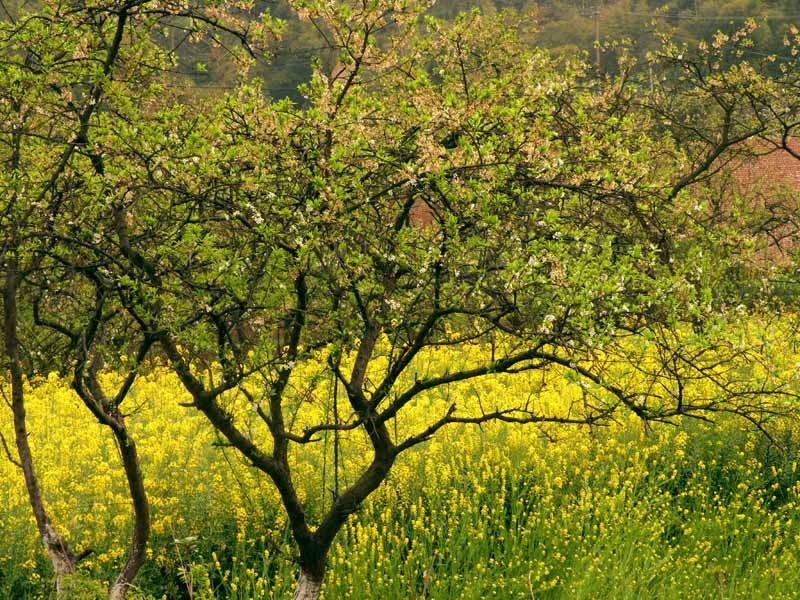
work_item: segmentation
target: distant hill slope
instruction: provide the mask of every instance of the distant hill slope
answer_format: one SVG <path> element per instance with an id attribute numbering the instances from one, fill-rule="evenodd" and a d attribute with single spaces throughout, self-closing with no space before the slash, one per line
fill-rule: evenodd
<path id="1" fill-rule="evenodd" d="M 759 28 L 754 38 L 754 45 L 746 51 L 745 58 L 762 59 L 769 55 L 775 55 L 775 68 L 796 58 L 789 55 L 783 40 L 800 21 L 800 8 L 795 0 L 678 0 L 668 3 L 658 0 L 438 0 L 429 12 L 435 16 L 449 20 L 461 12 L 476 8 L 484 12 L 511 11 L 519 15 L 520 22 L 536 31 L 529 36 L 530 43 L 551 49 L 557 53 L 584 53 L 595 61 L 595 40 L 599 39 L 604 48 L 600 53 L 600 65 L 603 72 L 614 72 L 617 58 L 611 42 L 625 38 L 631 40 L 634 54 L 642 56 L 658 47 L 657 31 L 670 31 L 675 42 L 696 46 L 701 39 L 710 40 L 717 31 L 731 33 L 750 17 L 756 18 Z M 336 51 L 326 47 L 326 42 L 312 24 L 300 21 L 285 0 L 258 0 L 254 16 L 268 9 L 273 15 L 287 21 L 283 37 L 275 45 L 268 61 L 260 61 L 254 70 L 274 97 L 303 101 L 296 88 L 309 79 L 312 61 L 320 60 L 325 67 L 332 68 L 337 58 Z M 235 73 L 223 48 L 203 42 L 183 45 L 181 52 L 182 63 L 177 70 L 174 85 L 192 89 L 187 94 L 217 94 L 235 86 Z"/>

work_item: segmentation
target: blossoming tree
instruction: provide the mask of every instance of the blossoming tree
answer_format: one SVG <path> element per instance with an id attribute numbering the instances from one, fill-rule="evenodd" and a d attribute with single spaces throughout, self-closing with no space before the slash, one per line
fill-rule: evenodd
<path id="1" fill-rule="evenodd" d="M 732 374 L 763 357 L 724 338 L 731 290 L 717 286 L 724 276 L 715 255 L 725 241 L 708 230 L 692 192 L 753 138 L 770 134 L 775 113 L 787 118 L 794 107 L 779 103 L 781 83 L 730 60 L 747 37 L 721 41 L 695 62 L 669 43 L 656 62 L 656 81 L 639 76 L 640 66 L 623 60 L 619 77 L 595 79 L 581 61 L 559 60 L 519 44 L 511 22 L 467 14 L 451 25 L 420 19 L 421 4 L 389 0 L 374 2 L 295 2 L 300 17 L 310 20 L 337 55 L 333 73 L 319 67 L 304 90 L 305 105 L 267 99 L 256 84 L 244 85 L 204 115 L 176 105 L 148 115 L 110 162 L 105 176 L 115 182 L 110 219 L 96 218 L 89 230 L 103 231 L 104 275 L 117 282 L 119 303 L 156 342 L 192 397 L 191 403 L 279 492 L 299 554 L 300 573 L 295 599 L 317 598 L 322 584 L 328 550 L 345 521 L 386 478 L 399 454 L 428 440 L 445 426 L 500 421 L 535 424 L 595 424 L 626 408 L 648 422 L 729 410 L 759 425 L 773 409 L 765 399 L 788 391 L 770 378 L 714 377 L 720 367 Z M 531 397 L 449 402 L 446 389 L 480 378 L 547 368 L 561 368 L 585 386 L 586 402 L 554 413 Z M 334 480 L 332 503 L 319 514 L 310 513 L 293 480 L 293 456 L 331 432 L 340 444 L 366 444 L 362 469 L 347 487 Z M 342 397 L 320 422 L 303 416 L 309 383 L 292 377 L 298 365 L 320 354 Z M 483 360 L 432 372 L 423 357 L 438 347 L 483 346 Z M 404 410 L 431 393 L 443 399 L 424 427 L 412 431 L 403 422 Z M 706 121 L 691 124 L 701 110 Z"/>
<path id="2" fill-rule="evenodd" d="M 520 43 L 512 21 L 465 14 L 450 25 L 421 17 L 426 4 L 401 0 L 323 2 L 299 0 L 292 3 L 333 51 L 334 71 L 316 66 L 302 105 L 266 98 L 257 82 L 246 83 L 214 106 L 198 107 L 154 98 L 146 106 L 125 105 L 124 119 L 108 110 L 93 124 L 91 148 L 80 173 L 85 190 L 101 190 L 64 209 L 74 226 L 59 244 L 74 249 L 70 270 L 93 272 L 90 288 L 101 295 L 159 358 L 173 367 L 191 397 L 190 407 L 203 413 L 224 439 L 275 484 L 300 556 L 295 600 L 319 597 L 328 552 L 338 532 L 365 499 L 386 480 L 399 454 L 424 443 L 444 427 L 502 421 L 536 426 L 597 424 L 630 409 L 646 423 L 728 411 L 761 426 L 787 388 L 770 376 L 772 357 L 726 336 L 738 302 L 735 289 L 719 285 L 737 255 L 715 258 L 730 241 L 706 221 L 694 192 L 752 139 L 774 133 L 776 116 L 788 123 L 796 107 L 782 99 L 783 81 L 734 60 L 748 33 L 716 43 L 697 59 L 668 43 L 649 70 L 623 58 L 618 77 L 595 77 L 581 60 L 560 60 Z M 487 399 L 460 393 L 454 401 L 447 391 L 477 379 L 557 368 L 584 387 L 584 402 L 556 411 L 531 396 Z M 328 434 L 363 453 L 360 472 L 350 474 L 349 485 L 333 479 L 331 503 L 313 511 L 293 481 L 295 457 Z M 425 357 L 440 347 L 481 348 L 480 359 L 437 368 Z M 336 382 L 327 419 L 308 409 L 309 391 L 323 377 Z M 427 423 L 415 429 L 402 418 L 421 398 L 436 399 Z M 324 369 L 311 381 L 294 376 L 300 364 L 316 362 L 322 354 Z"/>
<path id="3" fill-rule="evenodd" d="M 4 166 L 0 178 L 4 200 L 0 215 L 0 274 L 3 286 L 3 370 L 7 370 L 16 454 L 2 438 L 6 456 L 22 471 L 38 532 L 54 570 L 57 598 L 81 596 L 72 577 L 78 563 L 91 550 L 75 551 L 48 511 L 28 437 L 25 403 L 25 380 L 38 372 L 56 369 L 72 373 L 74 390 L 95 418 L 110 429 L 118 446 L 134 514 L 129 552 L 109 590 L 110 598 L 123 598 L 143 563 L 150 528 L 149 511 L 136 445 L 129 431 L 122 405 L 154 340 L 147 332 L 137 334 L 126 324 L 131 318 L 119 312 L 119 303 L 109 302 L 114 290 L 97 270 L 103 264 L 85 253 L 85 236 L 96 241 L 93 232 L 81 231 L 81 214 L 109 201 L 102 144 L 96 137 L 102 122 L 126 120 L 127 107 L 137 99 L 146 105 L 158 95 L 157 80 L 175 65 L 176 57 L 153 34 L 179 30 L 185 33 L 237 36 L 250 49 L 274 29 L 267 16 L 263 23 L 249 22 L 247 37 L 239 30 L 240 20 L 226 5 L 136 1 L 116 2 L 39 2 L 35 6 L 3 5 L 0 35 L 5 43 L 0 68 L 0 154 Z M 107 361 L 124 376 L 118 388 L 111 390 L 102 385 L 97 374 Z M 131 361 L 118 359 L 128 352 Z"/>

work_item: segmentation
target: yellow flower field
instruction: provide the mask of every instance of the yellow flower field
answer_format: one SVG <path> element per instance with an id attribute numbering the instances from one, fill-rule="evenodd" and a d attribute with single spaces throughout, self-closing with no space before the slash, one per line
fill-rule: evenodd
<path id="1" fill-rule="evenodd" d="M 714 425 L 687 422 L 645 429 L 636 417 L 623 414 L 608 427 L 536 427 L 497 423 L 472 428 L 453 427 L 400 458 L 388 480 L 351 520 L 333 548 L 323 594 L 326 599 L 485 598 L 795 598 L 800 584 L 800 477 L 797 472 L 800 425 L 776 419 L 769 427 L 780 448 L 729 417 Z M 132 433 L 139 444 L 153 516 L 150 562 L 141 571 L 133 598 L 254 599 L 290 597 L 295 573 L 292 546 L 278 498 L 269 481 L 223 445 L 199 413 L 178 404 L 188 400 L 174 375 L 155 367 L 137 383 L 125 405 Z M 126 552 L 130 512 L 117 452 L 109 433 L 93 420 L 62 379 L 53 375 L 30 383 L 27 401 L 32 446 L 47 504 L 57 526 L 78 549 L 94 549 L 81 566 L 81 579 L 105 586 Z M 403 419 L 391 424 L 402 437 L 456 401 L 468 411 L 502 404 L 509 398 L 530 397 L 541 407 L 563 412 L 580 408 L 586 384 L 553 369 L 510 377 L 493 377 L 422 396 Z M 0 465 L 4 501 L 0 507 L 0 598 L 49 598 L 53 589 L 19 471 L 6 459 Z M 333 434 L 295 454 L 296 479 L 313 517 L 329 506 L 334 488 Z M 319 364 L 309 362 L 293 374 L 294 400 L 287 412 L 298 430 L 331 410 L 333 386 Z M 341 439 L 340 485 L 346 485 L 367 459 L 366 441 L 354 433 Z M 469 349 L 440 351 L 424 356 L 425 369 L 474 360 Z M 240 398 L 230 398 L 231 408 L 243 423 L 253 412 Z M 0 427 L 7 441 L 14 439 L 10 415 L 6 408 Z"/>

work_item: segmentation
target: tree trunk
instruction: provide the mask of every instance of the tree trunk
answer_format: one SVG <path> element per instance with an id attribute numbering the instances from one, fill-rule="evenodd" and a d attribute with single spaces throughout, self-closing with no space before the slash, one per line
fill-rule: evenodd
<path id="1" fill-rule="evenodd" d="M 24 378 L 20 362 L 17 323 L 18 316 L 16 299 L 19 266 L 16 256 L 9 255 L 7 259 L 6 277 L 3 290 L 4 310 L 4 343 L 11 382 L 11 403 L 15 432 L 15 441 L 19 458 L 19 464 L 23 472 L 26 487 L 40 537 L 54 569 L 56 588 L 56 597 L 60 599 L 65 597 L 65 578 L 75 572 L 76 556 L 68 542 L 55 531 L 47 514 L 35 470 L 26 427 L 26 412 L 24 402 Z"/>
<path id="2" fill-rule="evenodd" d="M 85 405 L 100 422 L 111 429 L 116 442 L 125 473 L 132 505 L 134 518 L 130 549 L 125 563 L 110 588 L 109 594 L 110 600 L 123 600 L 139 570 L 146 560 L 146 548 L 149 538 L 151 525 L 148 499 L 146 493 L 136 445 L 127 427 L 124 416 L 118 405 L 130 389 L 124 386 L 134 383 L 135 371 L 131 372 L 119 392 L 116 401 L 111 401 L 98 382 L 98 374 L 103 365 L 101 356 L 96 354 L 84 376 L 82 368 L 76 370 L 73 387 Z M 149 342 L 145 341 L 138 351 L 138 358 L 143 359 L 150 346 Z M 93 331 L 91 337 L 97 332 Z"/>
<path id="3" fill-rule="evenodd" d="M 118 415 L 118 428 L 113 430 L 118 442 L 134 511 L 134 525 L 130 549 L 127 561 L 117 577 L 110 590 L 110 600 L 123 600 L 129 588 L 146 559 L 146 548 L 150 531 L 150 522 L 149 507 L 135 444 L 124 424 L 122 415 Z"/>
<path id="4" fill-rule="evenodd" d="M 45 525 L 46 533 L 42 535 L 42 540 L 54 569 L 56 592 L 56 596 L 57 600 L 68 600 L 69 596 L 67 587 L 65 587 L 68 578 L 74 574 L 77 561 L 74 553 L 71 548 L 65 540 L 55 532 L 49 522 Z"/>
<path id="5" fill-rule="evenodd" d="M 301 571 L 293 597 L 293 600 L 316 600 L 319 598 L 322 582 L 322 578 L 316 578 L 304 568 Z"/>

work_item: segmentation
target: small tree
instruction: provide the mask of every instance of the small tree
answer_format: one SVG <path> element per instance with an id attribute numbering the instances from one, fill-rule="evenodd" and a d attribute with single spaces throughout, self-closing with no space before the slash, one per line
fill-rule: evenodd
<path id="1" fill-rule="evenodd" d="M 233 36 L 252 45 L 273 29 L 267 13 L 263 23 L 249 19 L 247 37 L 239 29 L 243 4 L 232 10 L 224 4 L 161 3 L 136 1 L 64 4 L 44 1 L 29 9 L 4 9 L 0 32 L 5 44 L 0 69 L 0 151 L 5 167 L 0 175 L 4 201 L 0 217 L 0 269 L 3 284 L 4 362 L 9 374 L 17 459 L 3 439 L 7 456 L 21 468 L 39 534 L 54 570 L 57 597 L 68 597 L 67 579 L 81 558 L 54 525 L 45 505 L 28 439 L 24 382 L 39 369 L 71 371 L 76 392 L 95 418 L 110 428 L 118 445 L 134 513 L 130 553 L 110 589 L 111 599 L 123 599 L 144 560 L 149 531 L 149 510 L 135 444 L 126 425 L 122 404 L 154 339 L 127 327 L 130 317 L 119 310 L 114 284 L 102 275 L 107 258 L 85 253 L 86 241 L 96 233 L 82 228 L 88 216 L 83 213 L 109 202 L 102 142 L 96 132 L 108 119 L 126 122 L 134 97 L 147 106 L 160 92 L 153 84 L 175 65 L 175 54 L 159 46 L 153 32 L 177 28 L 192 35 Z M 101 385 L 97 375 L 106 360 L 127 375 L 112 394 Z M 119 353 L 131 353 L 130 363 L 121 363 Z M 103 136 L 114 137 L 113 130 L 104 130 Z"/>
<path id="2" fill-rule="evenodd" d="M 582 62 L 557 62 L 544 52 L 520 47 L 509 23 L 468 14 L 449 26 L 429 18 L 420 33 L 420 6 L 390 1 L 294 3 L 340 56 L 332 76 L 318 68 L 304 90 L 306 106 L 266 100 L 256 86 L 245 86 L 206 115 L 177 106 L 152 114 L 127 134 L 124 147 L 109 149 L 105 178 L 114 194 L 109 212 L 98 211 L 90 229 L 103 233 L 89 248 L 107 258 L 102 275 L 116 282 L 119 301 L 147 337 L 156 340 L 199 409 L 234 448 L 275 483 L 298 547 L 301 572 L 294 599 L 318 597 L 330 545 L 351 514 L 386 478 L 399 454 L 428 440 L 446 425 L 488 422 L 590 424 L 610 419 L 621 408 L 630 409 L 646 422 L 728 410 L 759 424 L 773 409 L 762 398 L 785 392 L 778 384 L 717 378 L 720 364 L 732 371 L 757 355 L 722 338 L 727 302 L 714 288 L 717 263 L 694 242 L 714 248 L 715 238 L 685 217 L 692 187 L 712 176 L 730 152 L 772 128 L 775 84 L 753 68 L 724 67 L 713 84 L 668 46 L 665 51 L 666 73 L 648 96 L 648 81 L 632 62 L 622 62 L 619 77 L 596 81 Z M 547 368 L 565 369 L 592 391 L 592 400 L 563 413 L 550 412 L 530 399 L 504 398 L 468 406 L 445 402 L 424 427 L 412 431 L 402 417 L 419 396 L 473 379 Z M 335 491 L 330 508 L 313 516 L 293 481 L 292 456 L 329 431 L 346 442 L 355 431 L 368 440 L 370 451 L 352 485 Z M 321 419 L 306 415 L 296 368 L 321 353 L 346 402 Z M 484 347 L 483 360 L 431 372 L 423 362 L 426 351 L 466 344 Z M 724 125 L 718 135 L 689 128 L 688 118 L 699 113 Z M 686 391 L 698 379 L 717 390 L 699 399 Z M 744 37 L 719 50 L 734 52 Z M 249 417 L 236 407 L 244 399 Z M 643 377 L 625 380 L 636 369 Z"/>
<path id="3" fill-rule="evenodd" d="M 106 13 L 100 23 L 81 10 L 64 11 L 55 6 L 44 6 L 39 14 L 22 12 L 2 22 L 2 34 L 6 43 L 0 79 L 4 117 L 4 157 L 7 167 L 3 173 L 4 196 L 2 261 L 4 288 L 4 345 L 11 386 L 11 407 L 14 417 L 17 451 L 40 536 L 55 571 L 57 595 L 63 597 L 65 577 L 73 572 L 79 558 L 68 543 L 53 527 L 41 493 L 28 440 L 24 399 L 24 376 L 32 373 L 39 356 L 36 335 L 32 335 L 31 293 L 26 280 L 41 267 L 40 249 L 42 236 L 52 230 L 65 198 L 78 184 L 74 169 L 106 91 L 107 80 L 118 64 L 128 8 Z M 94 46 L 84 45 L 90 35 L 97 35 Z M 93 65 L 103 65 L 99 72 Z"/>

